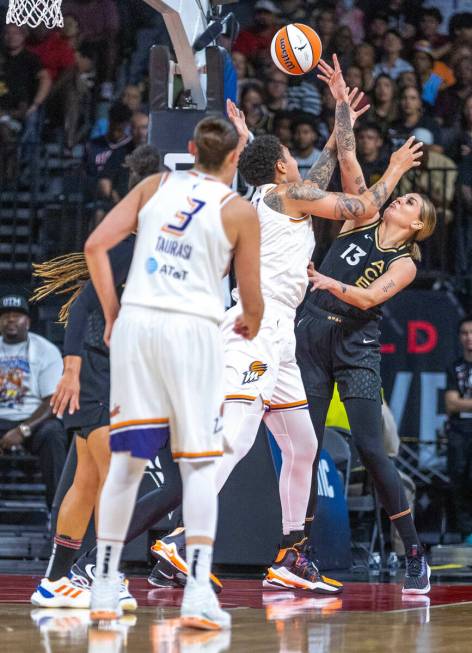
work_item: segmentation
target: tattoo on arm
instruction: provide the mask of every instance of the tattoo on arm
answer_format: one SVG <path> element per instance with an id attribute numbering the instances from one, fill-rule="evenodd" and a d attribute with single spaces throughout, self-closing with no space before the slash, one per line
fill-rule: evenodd
<path id="1" fill-rule="evenodd" d="M 346 285 L 342 284 L 340 284 L 341 291 L 344 295 L 347 291 L 347 289 Z"/>
<path id="2" fill-rule="evenodd" d="M 395 285 L 394 281 L 390 279 L 391 280 L 388 280 L 382 288 L 384 292 L 384 293 L 388 293 L 390 289 L 394 288 L 395 286 Z"/>
<path id="3" fill-rule="evenodd" d="M 329 183 L 337 163 L 336 151 L 325 146 L 319 158 L 311 168 L 308 174 L 308 178 L 314 183 L 318 185 L 319 188 L 325 190 Z"/>
<path id="4" fill-rule="evenodd" d="M 370 190 L 373 196 L 373 203 L 379 210 L 383 206 L 388 196 L 387 186 L 385 182 L 379 181 L 373 186 Z"/>
<path id="5" fill-rule="evenodd" d="M 280 213 L 284 213 L 283 201 L 280 195 L 276 192 L 268 192 L 264 197 L 264 203 L 270 208 L 275 211 Z"/>
<path id="6" fill-rule="evenodd" d="M 366 187 L 364 179 L 362 175 L 361 175 L 357 177 L 356 177 L 354 181 L 357 187 L 358 193 L 361 194 L 367 191 L 367 187 Z"/>
<path id="7" fill-rule="evenodd" d="M 355 143 L 355 138 L 351 123 L 349 104 L 346 101 L 336 105 L 336 114 L 335 123 L 337 144 L 338 146 L 339 158 L 343 158 L 347 152 L 351 152 L 355 151 L 356 144 Z"/>
<path id="8" fill-rule="evenodd" d="M 357 198 L 352 198 L 343 194 L 339 194 L 335 207 L 335 215 L 336 219 L 355 220 L 363 217 L 366 211 L 364 202 Z"/>
<path id="9" fill-rule="evenodd" d="M 286 195 L 287 199 L 310 201 L 320 200 L 327 196 L 328 193 L 311 183 L 293 183 L 287 186 Z"/>

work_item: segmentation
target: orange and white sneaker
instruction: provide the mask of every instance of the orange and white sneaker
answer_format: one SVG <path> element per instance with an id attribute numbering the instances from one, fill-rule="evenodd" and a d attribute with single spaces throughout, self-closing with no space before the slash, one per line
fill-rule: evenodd
<path id="1" fill-rule="evenodd" d="M 43 578 L 35 590 L 30 599 L 32 604 L 39 607 L 48 608 L 79 608 L 86 609 L 90 607 L 91 594 L 90 590 L 79 586 L 73 583 L 71 579 L 64 577 L 56 581 L 51 581 L 47 578 Z"/>
<path id="2" fill-rule="evenodd" d="M 321 575 L 315 564 L 307 557 L 303 551 L 303 547 L 298 548 L 295 546 L 287 548 L 281 548 L 275 560 L 267 571 L 263 581 L 263 586 L 267 588 L 285 588 L 306 590 L 321 594 L 338 594 L 343 591 L 343 585 L 339 582 Z"/>
<path id="3" fill-rule="evenodd" d="M 203 586 L 197 583 L 193 577 L 188 576 L 186 585 L 182 602 L 180 623 L 182 627 L 193 628 L 203 630 L 225 630 L 231 628 L 231 617 L 229 613 L 221 609 L 218 600 L 209 583 Z"/>
<path id="4" fill-rule="evenodd" d="M 151 555 L 159 562 L 165 561 L 165 574 L 162 574 L 161 567 L 157 564 L 152 571 L 148 581 L 155 586 L 169 586 L 169 580 L 181 586 L 185 585 L 185 581 L 188 576 L 189 571 L 185 556 L 185 528 L 179 527 L 161 540 L 156 540 L 151 547 Z M 216 593 L 221 592 L 223 586 L 221 582 L 214 574 L 210 574 L 210 580 L 213 588 Z"/>

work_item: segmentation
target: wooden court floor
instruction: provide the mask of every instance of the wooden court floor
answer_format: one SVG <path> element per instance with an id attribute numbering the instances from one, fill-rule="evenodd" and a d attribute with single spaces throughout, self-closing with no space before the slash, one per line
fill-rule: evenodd
<path id="1" fill-rule="evenodd" d="M 230 633 L 205 633 L 178 629 L 178 609 L 182 594 L 181 590 L 151 589 L 144 579 L 131 579 L 131 588 L 139 603 L 138 612 L 127 615 L 114 625 L 103 627 L 90 626 L 88 610 L 48 609 L 33 608 L 27 602 L 37 579 L 30 576 L 0 575 L 0 653 L 186 653 L 221 653 L 225 651 L 243 653 L 407 653 L 411 652 L 464 653 L 472 650 L 472 585 L 435 585 L 429 597 L 403 599 L 398 584 L 364 583 L 347 583 L 343 594 L 337 597 L 326 597 L 297 592 L 263 590 L 259 580 L 226 580 L 220 602 L 232 613 L 233 627 Z"/>

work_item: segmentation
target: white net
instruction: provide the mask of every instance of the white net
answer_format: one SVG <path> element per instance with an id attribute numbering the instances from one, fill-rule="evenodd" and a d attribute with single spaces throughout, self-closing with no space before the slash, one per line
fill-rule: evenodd
<path id="1" fill-rule="evenodd" d="M 42 24 L 49 28 L 59 27 L 63 27 L 63 17 L 61 11 L 61 4 L 62 0 L 9 0 L 9 6 L 6 19 L 6 23 L 13 23 L 19 26 L 26 25 L 34 28 Z"/>

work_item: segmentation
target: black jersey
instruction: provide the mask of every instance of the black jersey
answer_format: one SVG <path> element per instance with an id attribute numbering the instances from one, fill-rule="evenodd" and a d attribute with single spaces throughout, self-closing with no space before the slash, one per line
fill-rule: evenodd
<path id="1" fill-rule="evenodd" d="M 380 276 L 386 272 L 392 263 L 400 258 L 411 256 L 409 249 L 406 245 L 396 248 L 383 249 L 379 243 L 378 231 L 381 220 L 363 227 L 359 227 L 340 234 L 330 247 L 319 269 L 320 273 L 335 279 L 345 284 L 366 288 Z M 306 305 L 308 309 L 311 304 L 330 312 L 352 319 L 364 322 L 381 319 L 381 306 L 376 306 L 371 309 L 363 310 L 344 302 L 325 290 L 317 290 L 309 294 Z"/>

